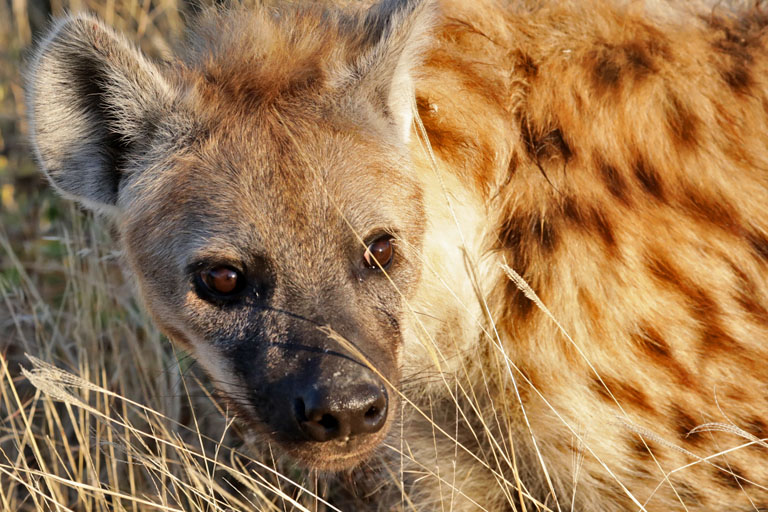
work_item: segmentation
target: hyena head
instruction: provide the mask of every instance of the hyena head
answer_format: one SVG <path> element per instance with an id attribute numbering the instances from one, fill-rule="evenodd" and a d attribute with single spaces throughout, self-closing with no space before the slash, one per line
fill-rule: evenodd
<path id="1" fill-rule="evenodd" d="M 80 15 L 59 21 L 41 45 L 27 77 L 30 123 L 36 156 L 56 189 L 113 218 L 144 301 L 159 326 L 171 339 L 190 348 L 221 391 L 255 430 L 309 467 L 334 470 L 352 467 L 367 459 L 384 438 L 394 419 L 403 358 L 415 330 L 407 304 L 420 286 L 425 224 L 423 188 L 412 171 L 408 148 L 412 119 L 413 73 L 430 24 L 431 8 L 418 0 L 395 0 L 352 12 L 314 6 L 209 13 L 198 23 L 181 58 L 164 64 L 155 63 L 92 16 Z"/>

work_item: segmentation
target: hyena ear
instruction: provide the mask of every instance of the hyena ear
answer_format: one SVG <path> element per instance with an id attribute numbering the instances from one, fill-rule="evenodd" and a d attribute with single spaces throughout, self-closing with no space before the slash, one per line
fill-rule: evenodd
<path id="1" fill-rule="evenodd" d="M 41 43 L 31 63 L 27 78 L 27 99 L 31 141 L 38 161 L 53 185 L 61 192 L 102 213 L 115 213 L 120 180 L 129 170 L 131 161 L 143 147 L 163 112 L 167 112 L 171 101 L 171 89 L 158 68 L 130 43 L 91 15 L 78 15 L 65 18 L 57 23 Z"/>
<path id="2" fill-rule="evenodd" d="M 367 48 L 356 65 L 362 84 L 375 103 L 380 103 L 397 128 L 400 141 L 408 142 L 413 118 L 412 107 L 414 91 L 414 73 L 424 49 L 430 40 L 430 32 L 436 16 L 436 10 L 431 0 L 383 0 L 369 9 L 364 20 L 364 44 Z"/>

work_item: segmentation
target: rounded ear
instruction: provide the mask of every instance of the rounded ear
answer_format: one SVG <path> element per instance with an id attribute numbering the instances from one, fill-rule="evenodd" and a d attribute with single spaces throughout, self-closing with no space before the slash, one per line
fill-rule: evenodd
<path id="1" fill-rule="evenodd" d="M 383 0 L 370 8 L 363 22 L 363 45 L 367 47 L 355 66 L 357 73 L 361 78 L 361 85 L 371 95 L 375 96 L 376 103 L 383 103 L 398 130 L 399 139 L 407 144 L 409 139 L 413 117 L 412 107 L 414 91 L 414 73 L 424 49 L 430 41 L 430 32 L 436 16 L 435 4 L 429 0 Z"/>
<path id="2" fill-rule="evenodd" d="M 108 213 L 114 211 L 121 179 L 131 158 L 151 136 L 157 122 L 170 107 L 172 98 L 171 89 L 157 66 L 151 62 L 133 45 L 91 15 L 75 15 L 58 21 L 39 45 L 29 67 L 26 90 L 31 141 L 37 160 L 54 186 L 65 195 L 76 199 L 91 209 Z"/>

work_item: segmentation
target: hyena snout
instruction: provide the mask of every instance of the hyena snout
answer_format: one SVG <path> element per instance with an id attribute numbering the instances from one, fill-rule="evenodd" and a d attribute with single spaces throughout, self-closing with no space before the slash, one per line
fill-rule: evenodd
<path id="1" fill-rule="evenodd" d="M 294 414 L 302 432 L 312 441 L 323 442 L 335 440 L 344 440 L 354 437 L 377 432 L 384 426 L 387 415 L 388 401 L 387 391 L 374 376 L 362 374 L 359 379 L 340 378 L 336 379 L 331 378 L 322 383 L 308 380 L 298 381 L 295 389 Z"/>

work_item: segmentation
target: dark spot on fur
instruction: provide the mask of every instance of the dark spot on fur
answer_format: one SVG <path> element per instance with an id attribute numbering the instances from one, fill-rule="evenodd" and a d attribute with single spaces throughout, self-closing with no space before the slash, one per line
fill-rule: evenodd
<path id="1" fill-rule="evenodd" d="M 431 104 L 429 100 L 425 97 L 417 94 L 416 98 L 416 102 L 417 108 L 419 115 L 423 117 L 431 114 Z"/>
<path id="2" fill-rule="evenodd" d="M 723 464 L 721 469 L 712 466 L 713 475 L 716 481 L 725 486 L 735 490 L 740 490 L 751 485 L 749 481 L 746 478 L 743 471 L 732 464 Z"/>
<path id="3" fill-rule="evenodd" d="M 522 52 L 518 52 L 516 56 L 517 67 L 522 70 L 523 74 L 530 79 L 536 77 L 538 74 L 538 66 L 535 62 L 530 55 Z"/>
<path id="4" fill-rule="evenodd" d="M 768 443 L 768 425 L 761 417 L 754 417 L 743 423 L 739 424 L 744 430 L 753 435 L 764 443 Z M 749 445 L 749 449 L 759 451 L 761 455 L 768 454 L 768 445 L 756 443 Z"/>
<path id="5" fill-rule="evenodd" d="M 662 338 L 656 330 L 650 327 L 640 327 L 638 334 L 632 339 L 641 347 L 645 353 L 652 355 L 656 359 L 668 360 L 671 356 L 670 347 Z"/>
<path id="6" fill-rule="evenodd" d="M 706 321 L 703 314 L 700 319 L 704 324 L 701 336 L 701 341 L 702 351 L 705 357 L 712 352 L 717 351 L 721 353 L 731 353 L 735 354 L 741 350 L 740 344 L 731 336 L 725 330 L 716 317 Z"/>
<path id="7" fill-rule="evenodd" d="M 717 65 L 720 69 L 720 74 L 724 82 L 737 93 L 745 93 L 754 83 L 750 70 L 754 58 L 751 51 L 756 48 L 761 48 L 761 37 L 765 23 L 765 15 L 757 10 L 745 15 L 736 21 L 714 16 L 709 21 L 710 25 L 719 32 L 719 37 L 711 43 L 715 50 L 714 57 Z"/>
<path id="8" fill-rule="evenodd" d="M 539 165 L 545 164 L 547 160 L 554 158 L 561 158 L 566 162 L 572 158 L 573 154 L 572 149 L 566 141 L 560 128 L 552 128 L 542 129 L 538 127 L 525 117 L 523 117 L 520 122 L 521 126 L 521 135 L 524 147 L 531 159 Z"/>
<path id="9" fill-rule="evenodd" d="M 672 286 L 688 299 L 689 303 L 694 314 L 699 319 L 706 319 L 711 320 L 720 313 L 720 309 L 714 299 L 708 294 L 706 290 L 694 283 L 680 272 L 666 257 L 659 255 L 654 255 L 649 258 L 648 263 L 648 267 L 651 273 L 662 282 Z"/>
<path id="10" fill-rule="evenodd" d="M 604 211 L 595 206 L 590 206 L 584 207 L 580 206 L 572 196 L 565 196 L 561 204 L 561 209 L 565 220 L 581 230 L 596 234 L 605 244 L 609 248 L 615 248 L 616 242 L 611 224 Z"/>
<path id="11" fill-rule="evenodd" d="M 575 223 L 579 225 L 583 223 L 583 217 L 582 212 L 576 200 L 573 196 L 565 196 L 561 204 L 562 213 L 566 219 Z"/>
<path id="12" fill-rule="evenodd" d="M 509 280 L 505 285 L 507 289 L 506 296 L 510 297 L 511 306 L 511 310 L 515 312 L 520 319 L 528 319 L 534 310 L 535 305 L 533 301 L 528 298 L 517 286 L 512 280 Z M 530 281 L 526 277 L 521 275 L 530 286 Z"/>
<path id="13" fill-rule="evenodd" d="M 713 16 L 708 21 L 711 27 L 721 32 L 720 36 L 712 43 L 714 49 L 720 52 L 728 55 L 738 60 L 750 60 L 753 58 L 748 51 L 754 37 L 756 35 L 750 26 L 751 24 L 746 17 L 742 18 L 740 24 L 735 24 L 725 18 Z"/>
<path id="14" fill-rule="evenodd" d="M 670 285 L 685 297 L 691 310 L 692 315 L 702 327 L 700 342 L 700 350 L 703 357 L 709 357 L 713 351 L 730 354 L 736 356 L 744 355 L 739 343 L 727 332 L 721 323 L 722 310 L 714 298 L 703 288 L 684 275 L 664 257 L 657 255 L 649 258 L 648 267 L 651 273 L 663 283 Z"/>
<path id="15" fill-rule="evenodd" d="M 648 461 L 653 459 L 653 453 L 657 452 L 657 449 L 652 441 L 642 439 L 639 435 L 634 435 L 629 439 L 630 451 L 630 458 L 636 458 L 640 460 Z"/>
<path id="16" fill-rule="evenodd" d="M 612 55 L 605 52 L 598 56 L 593 69 L 593 76 L 596 86 L 599 91 L 603 92 L 617 88 L 620 82 L 621 74 L 621 67 L 614 59 Z"/>
<path id="17" fill-rule="evenodd" d="M 520 162 L 518 154 L 516 152 L 511 155 L 509 163 L 507 167 L 507 181 L 516 173 Z"/>
<path id="18" fill-rule="evenodd" d="M 765 261 L 768 262 L 768 239 L 762 234 L 754 231 L 747 235 L 748 240 L 753 249 L 758 256 Z"/>
<path id="19" fill-rule="evenodd" d="M 516 212 L 505 216 L 505 220 L 499 232 L 499 248 L 505 250 L 510 259 L 510 266 L 524 278 L 526 282 L 536 290 L 540 284 L 532 269 L 540 257 L 552 253 L 558 242 L 557 232 L 552 222 L 535 212 Z M 517 312 L 524 317 L 529 315 L 533 311 L 534 303 L 522 293 L 513 282 L 509 281 L 506 285 L 508 293 Z"/>
<path id="20" fill-rule="evenodd" d="M 691 188 L 682 195 L 680 202 L 682 209 L 695 218 L 718 227 L 728 232 L 740 235 L 741 231 L 740 223 L 738 219 L 738 215 L 732 205 L 726 202 L 704 194 L 696 189 Z"/>
<path id="21" fill-rule="evenodd" d="M 664 192 L 660 178 L 655 169 L 643 158 L 638 158 L 633 165 L 633 171 L 640 184 L 645 191 L 656 199 L 660 200 L 664 200 Z"/>
<path id="22" fill-rule="evenodd" d="M 502 246 L 519 255 L 515 263 L 526 262 L 526 268 L 530 260 L 528 255 L 521 256 L 520 251 L 529 251 L 536 245 L 548 253 L 554 250 L 558 240 L 557 235 L 552 222 L 535 212 L 513 214 L 507 218 L 502 225 L 499 238 Z"/>
<path id="23" fill-rule="evenodd" d="M 670 417 L 673 422 L 673 426 L 679 437 L 684 442 L 696 445 L 704 440 L 704 433 L 695 432 L 691 434 L 691 431 L 704 422 L 698 422 L 688 413 L 684 411 L 677 405 L 673 405 L 671 408 L 672 413 Z"/>
<path id="24" fill-rule="evenodd" d="M 698 118 L 688 105 L 687 105 L 675 95 L 670 93 L 668 97 L 668 102 L 665 109 L 668 127 L 674 139 L 678 145 L 689 148 L 695 145 L 697 140 L 697 129 L 699 122 Z"/>
<path id="25" fill-rule="evenodd" d="M 765 420 L 759 417 L 754 417 L 743 425 L 744 430 L 745 430 L 759 439 L 763 440 L 768 442 L 768 425 Z"/>
<path id="26" fill-rule="evenodd" d="M 657 71 L 654 61 L 654 56 L 660 56 L 664 59 L 669 59 L 669 54 L 662 33 L 649 29 L 648 37 L 627 42 L 618 46 L 608 45 L 593 53 L 590 57 L 593 63 L 592 76 L 595 88 L 598 92 L 603 93 L 618 91 L 624 78 L 637 81 L 642 80 Z"/>
<path id="27" fill-rule="evenodd" d="M 732 88 L 738 92 L 742 92 L 750 88 L 752 84 L 752 78 L 749 69 L 742 64 L 736 64 L 730 69 L 721 71 L 721 75 L 726 83 Z"/>
<path id="28" fill-rule="evenodd" d="M 679 286 L 683 281 L 683 279 L 676 268 L 671 264 L 667 258 L 659 255 L 651 255 L 648 260 L 647 265 L 651 273 L 660 280 L 672 285 Z"/>
<path id="29" fill-rule="evenodd" d="M 678 482 L 674 480 L 671 480 L 671 484 L 685 505 L 698 507 L 704 505 L 704 499 L 700 493 L 693 487 L 683 482 Z"/>
<path id="30" fill-rule="evenodd" d="M 630 407 L 650 413 L 655 412 L 645 393 L 632 384 L 625 381 L 621 381 L 610 377 L 602 376 L 602 382 L 597 377 L 593 377 L 591 383 L 591 387 L 606 403 L 615 404 L 616 401 L 623 407 Z"/>
<path id="31" fill-rule="evenodd" d="M 760 298 L 760 292 L 755 282 L 742 270 L 732 263 L 731 267 L 736 276 L 735 299 L 742 309 L 750 315 L 757 323 L 768 324 L 768 309 Z"/>
<path id="32" fill-rule="evenodd" d="M 628 63 L 634 71 L 637 77 L 641 77 L 655 71 L 654 65 L 647 48 L 639 41 L 635 41 L 626 44 L 622 47 Z"/>
<path id="33" fill-rule="evenodd" d="M 597 154 L 595 158 L 596 165 L 606 186 L 611 194 L 617 199 L 624 203 L 627 203 L 627 187 L 624 178 L 615 166 L 608 163 Z"/>
<path id="34" fill-rule="evenodd" d="M 590 219 L 597 233 L 609 248 L 614 247 L 616 243 L 614 237 L 612 228 L 604 212 L 597 208 L 592 208 L 590 214 Z"/>
<path id="35" fill-rule="evenodd" d="M 690 373 L 678 360 L 674 358 L 669 345 L 657 330 L 652 327 L 646 325 L 642 325 L 631 336 L 632 341 L 640 350 L 640 351 L 660 368 L 671 373 L 681 385 L 690 388 L 694 387 L 694 379 Z"/>

